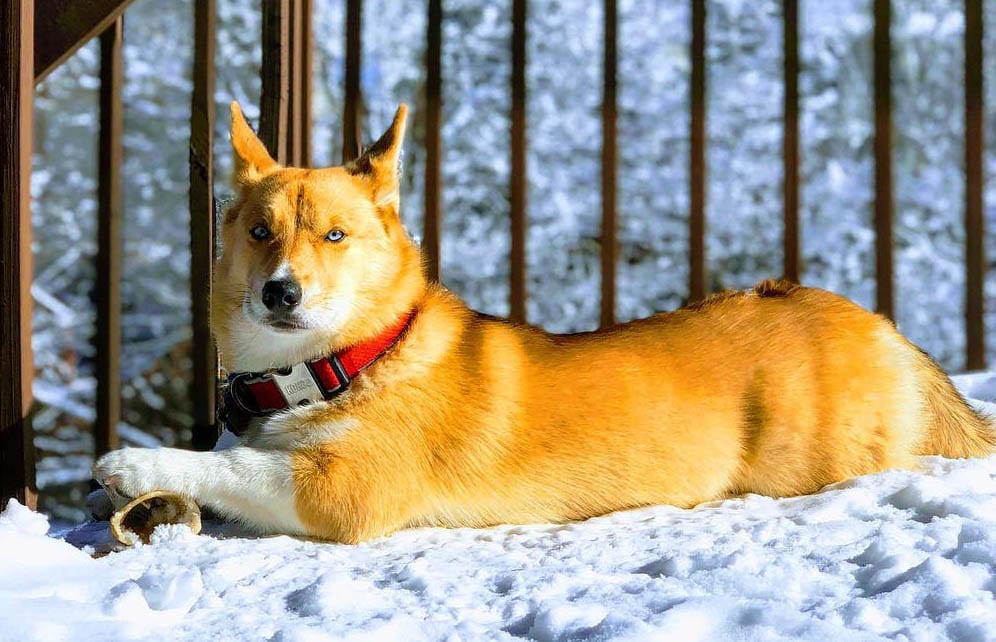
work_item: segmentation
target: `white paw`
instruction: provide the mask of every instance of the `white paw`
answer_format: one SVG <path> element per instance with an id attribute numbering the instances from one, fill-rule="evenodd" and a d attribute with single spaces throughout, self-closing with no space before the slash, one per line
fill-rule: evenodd
<path id="1" fill-rule="evenodd" d="M 160 488 L 158 484 L 162 470 L 158 449 L 132 448 L 123 448 L 106 454 L 98 459 L 93 468 L 93 477 L 106 490 L 117 505 L 117 498 L 132 498 Z"/>

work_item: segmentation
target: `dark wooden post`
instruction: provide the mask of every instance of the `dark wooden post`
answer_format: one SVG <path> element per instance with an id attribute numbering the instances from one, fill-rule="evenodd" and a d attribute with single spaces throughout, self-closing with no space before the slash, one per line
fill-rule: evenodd
<path id="1" fill-rule="evenodd" d="M 288 73 L 288 157 L 287 161 L 289 165 L 298 166 L 302 165 L 301 153 L 305 127 L 301 120 L 303 103 L 301 93 L 303 89 L 303 78 L 299 70 L 304 64 L 302 42 L 304 34 L 304 26 L 303 3 L 298 0 L 291 0 L 289 8 L 289 37 L 288 44 L 290 48 L 288 59 L 289 68 Z"/>
<path id="2" fill-rule="evenodd" d="M 984 310 L 985 259 L 984 254 L 984 148 L 985 144 L 984 125 L 985 110 L 984 99 L 983 0 L 965 0 L 965 173 L 966 274 L 966 370 L 981 370 L 986 368 Z"/>
<path id="3" fill-rule="evenodd" d="M 617 249 L 616 244 L 617 197 L 616 192 L 617 168 L 617 103 L 616 99 L 617 51 L 617 9 L 616 0 L 605 0 L 603 5 L 604 21 L 602 122 L 601 189 L 602 210 L 601 229 L 601 289 L 600 326 L 605 327 L 615 323 L 616 266 Z"/>
<path id="4" fill-rule="evenodd" d="M 32 277 L 31 245 L 30 182 L 32 144 L 33 70 L 33 0 L 8 0 L 0 4 L 0 355 L 0 451 L 0 511 L 9 498 L 15 498 L 33 508 L 36 502 L 33 437 L 30 416 L 32 402 L 31 301 L 30 288 Z"/>
<path id="5" fill-rule="evenodd" d="M 689 261 L 689 302 L 702 300 L 707 295 L 705 256 L 705 201 L 706 189 L 705 142 L 706 120 L 706 83 L 705 64 L 706 34 L 706 11 L 705 0 L 692 0 L 691 77 L 690 152 L 690 174 Z"/>
<path id="6" fill-rule="evenodd" d="M 311 106 L 312 34 L 311 8 L 312 4 L 310 0 L 291 0 L 290 54 L 289 58 L 290 68 L 288 73 L 290 85 L 288 98 L 289 163 L 295 166 L 308 167 L 311 163 L 310 135 L 311 123 Z"/>
<path id="7" fill-rule="evenodd" d="M 798 0 L 783 0 L 783 50 L 784 100 L 783 113 L 784 117 L 783 134 L 783 199 L 784 221 L 783 252 L 784 278 L 797 283 L 800 279 L 799 193 L 799 99 L 798 86 L 799 64 L 798 41 Z"/>
<path id="8" fill-rule="evenodd" d="M 291 0 L 262 0 L 262 32 L 261 93 L 259 136 L 271 155 L 278 163 L 285 164 L 289 162 L 288 126 L 290 81 L 290 56 Z"/>
<path id="9" fill-rule="evenodd" d="M 311 0 L 263 0 L 261 88 L 261 104 L 259 135 L 275 160 L 283 165 L 310 166 L 311 82 L 312 57 L 311 16 Z"/>
<path id="10" fill-rule="evenodd" d="M 296 0 L 300 8 L 301 19 L 300 24 L 300 40 L 298 44 L 300 55 L 300 64 L 295 68 L 298 87 L 298 95 L 296 99 L 299 129 L 298 154 L 298 163 L 303 166 L 310 167 L 312 163 L 311 131 L 312 127 L 312 94 L 314 51 L 313 38 L 313 5 L 312 0 Z"/>
<path id="11" fill-rule="evenodd" d="M 191 127 L 189 149 L 189 196 L 191 251 L 192 372 L 191 393 L 193 408 L 192 446 L 199 450 L 207 450 L 214 446 L 220 431 L 215 420 L 218 367 L 216 348 L 209 327 L 212 270 L 215 250 L 212 141 L 215 119 L 214 89 L 215 84 L 216 11 L 215 0 L 198 0 L 194 5 L 194 60 L 192 73 L 193 87 L 191 102 Z"/>
<path id="12" fill-rule="evenodd" d="M 121 229 L 122 215 L 121 171 L 123 154 L 123 111 L 122 96 L 123 74 L 122 52 L 123 18 L 119 17 L 100 37 L 101 65 L 98 182 L 98 245 L 96 279 L 96 333 L 95 340 L 97 388 L 96 392 L 95 451 L 98 456 L 118 447 L 118 428 L 121 410 L 121 379 L 120 364 L 121 342 L 121 299 L 120 294 L 122 247 Z"/>
<path id="13" fill-rule="evenodd" d="M 440 275 L 440 261 L 441 157 L 440 140 L 441 118 L 441 44 L 442 0 L 428 0 L 426 67 L 426 120 L 425 129 L 426 151 L 424 202 L 424 226 L 422 246 L 429 278 L 439 281 Z"/>
<path id="14" fill-rule="evenodd" d="M 890 318 L 894 318 L 893 267 L 893 196 L 891 148 L 892 144 L 891 69 L 891 36 L 890 32 L 891 14 L 890 0 L 874 0 L 874 45 L 873 49 L 875 129 L 874 142 L 875 174 L 876 280 L 877 284 L 876 311 Z"/>
<path id="15" fill-rule="evenodd" d="M 363 139 L 362 134 L 362 99 L 360 86 L 362 17 L 362 0 L 346 0 L 345 39 L 344 107 L 343 118 L 342 158 L 344 164 L 358 157 L 362 150 Z"/>
<path id="16" fill-rule="evenodd" d="M 512 16 L 513 28 L 512 34 L 511 117 L 511 165 L 510 188 L 511 226 L 510 270 L 510 316 L 513 321 L 525 322 L 527 318 L 526 307 L 526 265 L 525 248 L 527 228 L 526 215 L 527 183 L 526 154 L 526 84 L 525 80 L 527 0 L 513 0 Z"/>

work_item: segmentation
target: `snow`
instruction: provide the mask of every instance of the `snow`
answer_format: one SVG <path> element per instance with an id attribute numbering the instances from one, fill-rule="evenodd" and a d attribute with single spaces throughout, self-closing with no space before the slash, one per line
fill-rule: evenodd
<path id="1" fill-rule="evenodd" d="M 487 529 L 415 529 L 359 545 L 343 545 L 283 537 L 255 538 L 232 525 L 208 521 L 201 536 L 179 526 L 159 527 L 150 544 L 94 557 L 111 543 L 105 522 L 50 533 L 47 518 L 11 501 L 0 518 L 0 641 L 169 639 L 174 640 L 257 639 L 289 641 L 354 640 L 612 639 L 617 640 L 755 640 L 996 639 L 996 456 L 976 461 L 923 457 L 919 471 L 888 471 L 835 484 L 811 496 L 775 499 L 753 495 L 705 504 L 690 510 L 661 506 L 615 513 L 583 522 L 558 525 L 508 525 Z M 996 399 L 996 374 L 960 376 L 957 383 L 966 392 Z"/>

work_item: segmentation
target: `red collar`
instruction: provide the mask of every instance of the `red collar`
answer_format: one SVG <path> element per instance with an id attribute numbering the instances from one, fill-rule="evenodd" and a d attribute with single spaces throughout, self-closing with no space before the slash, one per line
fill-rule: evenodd
<path id="1" fill-rule="evenodd" d="M 345 391 L 354 377 L 381 357 L 397 343 L 408 329 L 413 313 L 408 313 L 397 323 L 369 341 L 356 345 L 334 354 L 291 366 L 261 373 L 243 372 L 230 375 L 223 396 L 223 405 L 218 417 L 227 429 L 238 435 L 243 433 L 253 417 L 266 416 L 289 408 L 321 401 L 330 401 Z"/>

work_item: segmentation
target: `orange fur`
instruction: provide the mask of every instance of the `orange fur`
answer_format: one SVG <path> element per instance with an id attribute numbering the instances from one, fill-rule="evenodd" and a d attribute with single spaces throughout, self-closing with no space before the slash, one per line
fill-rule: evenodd
<path id="1" fill-rule="evenodd" d="M 483 526 L 497 523 L 576 520 L 628 507 L 667 503 L 685 507 L 747 491 L 779 497 L 811 492 L 846 477 L 914 464 L 916 455 L 977 456 L 994 451 L 993 429 L 967 406 L 944 373 L 882 318 L 828 292 L 769 280 L 746 292 L 727 293 L 677 311 L 591 333 L 563 336 L 475 313 L 442 286 L 426 281 L 418 252 L 399 222 L 397 164 L 406 117 L 403 105 L 388 132 L 360 159 L 346 168 L 307 170 L 276 166 L 233 105 L 233 129 L 238 197 L 224 220 L 224 252 L 216 270 L 213 324 L 223 359 L 234 370 L 284 366 L 374 337 L 411 309 L 416 315 L 403 340 L 355 381 L 345 396 L 313 410 L 293 427 L 302 434 L 319 434 L 329 426 L 347 427 L 327 439 L 301 445 L 293 455 L 296 511 L 311 535 L 351 543 L 413 525 Z M 331 325 L 313 330 L 308 343 L 288 350 L 282 363 L 262 363 L 242 320 L 246 298 L 282 262 L 321 305 L 345 304 Z M 273 230 L 272 240 L 252 241 L 247 231 L 261 221 Z M 334 227 L 348 235 L 336 245 L 322 239 Z"/>

